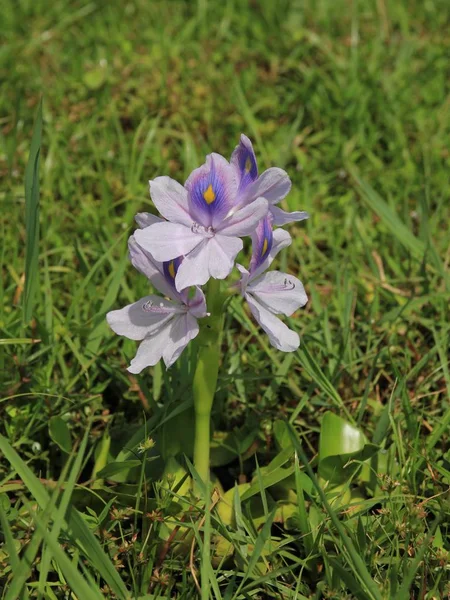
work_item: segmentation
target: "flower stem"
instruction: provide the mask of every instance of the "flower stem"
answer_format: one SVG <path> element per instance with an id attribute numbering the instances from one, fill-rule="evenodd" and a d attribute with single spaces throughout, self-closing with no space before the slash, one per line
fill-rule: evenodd
<path id="1" fill-rule="evenodd" d="M 211 314 L 209 318 L 205 320 L 205 324 L 198 337 L 199 346 L 196 369 L 194 375 L 193 388 L 195 419 L 194 465 L 200 477 L 206 484 L 209 480 L 210 446 L 210 422 L 212 406 L 217 384 L 220 356 L 220 345 L 223 322 L 222 308 L 224 299 L 220 291 L 220 282 L 212 278 L 208 284 L 207 295 L 207 304 Z"/>

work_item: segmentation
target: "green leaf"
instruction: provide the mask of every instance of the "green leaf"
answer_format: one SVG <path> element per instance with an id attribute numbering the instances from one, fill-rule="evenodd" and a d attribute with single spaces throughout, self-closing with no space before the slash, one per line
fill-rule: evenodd
<path id="1" fill-rule="evenodd" d="M 321 477 L 333 484 L 340 484 L 350 479 L 361 466 L 361 462 L 366 460 L 372 456 L 378 451 L 378 447 L 373 444 L 368 443 L 362 431 L 335 414 L 328 412 L 324 415 L 321 425 L 319 448 L 319 463 L 318 470 Z"/>
<path id="2" fill-rule="evenodd" d="M 285 480 L 293 475 L 296 467 L 293 465 L 287 468 L 279 468 L 269 473 L 261 475 L 260 479 L 251 485 L 249 489 L 242 495 L 241 500 L 244 501 L 261 492 L 261 488 L 266 489 Z M 297 477 L 303 488 L 309 496 L 313 494 L 313 485 L 309 477 L 304 472 L 298 472 Z"/>
<path id="3" fill-rule="evenodd" d="M 259 428 L 252 426 L 247 426 L 231 432 L 224 432 L 218 431 L 214 432 L 213 438 L 211 442 L 211 451 L 210 461 L 211 467 L 223 466 L 228 464 L 240 456 L 246 455 L 257 437 L 259 432 Z"/>
<path id="4" fill-rule="evenodd" d="M 23 298 L 23 316 L 24 324 L 28 323 L 32 316 L 37 288 L 38 276 L 39 232 L 39 165 L 41 145 L 42 127 L 42 99 L 38 107 L 33 133 L 28 160 L 25 172 L 25 227 L 26 231 L 25 244 L 25 286 Z"/>
<path id="5" fill-rule="evenodd" d="M 133 460 L 121 461 L 112 462 L 107 465 L 96 474 L 97 477 L 102 478 L 108 479 L 121 472 L 137 467 L 141 465 L 141 461 L 137 459 Z"/>
<path id="6" fill-rule="evenodd" d="M 290 438 L 287 423 L 283 420 L 279 419 L 274 422 L 273 427 L 273 434 L 275 438 L 277 444 L 280 449 L 283 450 L 290 447 L 293 448 L 292 443 Z"/>
<path id="7" fill-rule="evenodd" d="M 52 440 L 60 449 L 69 454 L 71 452 L 72 448 L 71 434 L 66 422 L 59 416 L 55 416 L 50 419 L 49 424 L 49 433 Z"/>

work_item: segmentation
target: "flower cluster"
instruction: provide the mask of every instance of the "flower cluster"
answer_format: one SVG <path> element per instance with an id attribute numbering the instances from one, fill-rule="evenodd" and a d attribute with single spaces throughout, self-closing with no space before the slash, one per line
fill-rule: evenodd
<path id="1" fill-rule="evenodd" d="M 291 182 L 286 172 L 278 168 L 269 168 L 259 176 L 256 159 L 251 142 L 244 134 L 238 143 L 229 162 L 221 155 L 214 153 L 207 156 L 205 164 L 192 172 L 183 186 L 169 177 L 158 177 L 150 182 L 151 199 L 163 218 L 146 213 L 137 214 L 136 220 L 140 228 L 129 239 L 130 259 L 135 268 L 145 275 L 163 297 L 150 295 L 120 310 L 108 312 L 107 321 L 115 333 L 142 342 L 128 370 L 135 374 L 163 359 L 167 367 L 173 364 L 187 345 L 199 332 L 198 319 L 208 316 L 205 297 L 200 287 L 211 278 L 224 279 L 231 273 L 237 256 L 243 247 L 242 237 L 252 236 L 252 255 L 248 269 L 237 263 L 241 278 L 237 287 L 246 300 L 253 315 L 267 334 L 273 347 L 286 352 L 295 350 L 300 345 L 298 334 L 287 327 L 276 315 L 289 316 L 308 301 L 302 284 L 296 277 L 277 271 L 266 271 L 278 252 L 291 243 L 291 237 L 285 230 L 272 228 L 308 218 L 304 211 L 288 213 L 276 206 L 290 192 Z"/>

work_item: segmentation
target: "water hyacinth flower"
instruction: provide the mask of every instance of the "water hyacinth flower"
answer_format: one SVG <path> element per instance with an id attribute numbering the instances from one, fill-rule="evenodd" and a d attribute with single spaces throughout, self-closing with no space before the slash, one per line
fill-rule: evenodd
<path id="1" fill-rule="evenodd" d="M 299 308 L 305 305 L 308 300 L 303 285 L 296 277 L 277 271 L 266 271 L 280 250 L 291 244 L 291 237 L 286 231 L 279 229 L 272 231 L 272 217 L 269 215 L 261 221 L 252 237 L 252 255 L 249 270 L 238 264 L 237 267 L 241 274 L 241 279 L 239 283 L 241 293 L 246 300 L 254 317 L 268 335 L 271 344 L 276 348 L 285 352 L 295 351 L 301 343 L 298 334 L 286 326 L 277 316 L 281 314 L 290 316 Z"/>
<path id="2" fill-rule="evenodd" d="M 205 164 L 193 171 L 183 186 L 169 177 L 158 177 L 150 182 L 150 191 L 153 202 L 166 221 L 156 222 L 135 233 L 137 242 L 159 262 L 167 262 L 184 255 L 184 259 L 178 268 L 175 279 L 175 287 L 179 291 L 191 285 L 203 285 L 212 277 L 218 279 L 225 279 L 232 270 L 236 256 L 243 247 L 242 236 L 251 235 L 260 220 L 264 218 L 268 210 L 268 201 L 261 197 L 254 198 L 252 202 L 236 208 L 239 186 L 234 167 L 221 155 L 214 153 L 207 156 Z"/>
<path id="3" fill-rule="evenodd" d="M 296 221 L 306 220 L 309 216 L 306 211 L 285 212 L 276 205 L 287 196 L 291 188 L 291 180 L 285 171 L 276 167 L 269 168 L 259 176 L 256 158 L 251 141 L 247 136 L 241 134 L 240 142 L 233 152 L 231 162 L 238 184 L 238 195 L 236 201 L 237 208 L 251 204 L 259 197 L 265 197 L 269 203 L 269 210 L 274 225 L 281 226 Z"/>
<path id="4" fill-rule="evenodd" d="M 205 297 L 200 289 L 196 288 L 192 298 L 187 291 L 178 292 L 175 287 L 175 276 L 183 259 L 179 258 L 163 263 L 158 262 L 138 244 L 134 235 L 129 238 L 129 250 L 131 262 L 135 268 L 145 275 L 156 289 L 167 297 L 149 295 L 119 310 L 112 311 L 107 314 L 107 322 L 113 331 L 130 339 L 141 341 L 136 355 L 128 368 L 129 372 L 136 374 L 141 372 L 144 368 L 154 365 L 162 358 L 166 367 L 170 367 L 178 358 L 191 340 L 195 338 L 199 331 L 198 319 L 207 316 Z M 156 216 L 141 214 L 136 219 L 140 227 L 161 221 Z"/>

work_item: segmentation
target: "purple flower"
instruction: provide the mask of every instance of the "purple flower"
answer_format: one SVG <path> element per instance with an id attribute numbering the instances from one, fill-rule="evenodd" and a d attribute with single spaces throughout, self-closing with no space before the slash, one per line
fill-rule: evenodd
<path id="1" fill-rule="evenodd" d="M 203 285 L 211 278 L 224 279 L 232 270 L 236 256 L 243 246 L 241 236 L 251 235 L 259 221 L 267 214 L 268 206 L 267 199 L 255 197 L 251 203 L 236 209 L 236 201 L 238 193 L 238 183 L 234 167 L 221 155 L 213 153 L 207 157 L 205 164 L 193 171 L 183 186 L 169 177 L 158 177 L 150 182 L 150 191 L 152 199 L 159 212 L 167 221 L 154 222 L 144 229 L 136 231 L 135 235 L 137 242 L 152 255 L 155 260 L 162 262 L 170 261 L 180 256 L 185 256 L 177 271 L 175 279 L 176 290 L 180 291 L 191 285 Z"/>
<path id="2" fill-rule="evenodd" d="M 257 162 L 251 141 L 247 136 L 241 134 L 240 142 L 233 152 L 231 159 L 231 164 L 234 169 L 238 184 L 238 196 L 236 202 L 236 208 L 248 205 L 260 197 L 264 197 L 269 203 L 269 210 L 273 218 L 273 224 L 281 226 L 294 221 L 300 221 L 309 218 L 308 212 L 300 211 L 288 213 L 277 207 L 278 203 L 287 196 L 291 188 L 291 182 L 288 175 L 284 170 L 275 167 L 267 169 L 258 177 Z"/>
<path id="3" fill-rule="evenodd" d="M 135 268 L 145 275 L 155 288 L 170 299 L 149 295 L 119 310 L 112 311 L 107 314 L 107 321 L 114 332 L 133 340 L 142 340 L 135 357 L 128 368 L 130 373 L 140 373 L 145 367 L 154 365 L 162 358 L 168 368 L 174 363 L 191 340 L 196 337 L 199 331 L 198 319 L 207 316 L 205 297 L 200 289 L 196 288 L 192 298 L 187 291 L 178 292 L 175 287 L 175 278 L 182 259 L 178 257 L 163 263 L 155 261 L 136 241 L 134 235 L 129 238 L 130 259 Z M 140 226 L 147 226 L 151 223 L 163 222 L 159 218 L 149 214 L 141 213 L 135 218 Z"/>
<path id="4" fill-rule="evenodd" d="M 241 274 L 240 286 L 241 292 L 247 301 L 254 317 L 268 335 L 271 344 L 276 348 L 285 352 L 295 351 L 299 346 L 300 342 L 298 334 L 287 327 L 276 315 L 283 314 L 287 316 L 292 315 L 298 308 L 305 305 L 308 299 L 302 284 L 296 277 L 277 271 L 265 272 L 279 251 L 291 243 L 290 235 L 286 231 L 279 229 L 272 231 L 272 217 L 270 215 L 261 221 L 252 237 L 252 255 L 249 270 L 240 265 L 236 265 Z"/>

